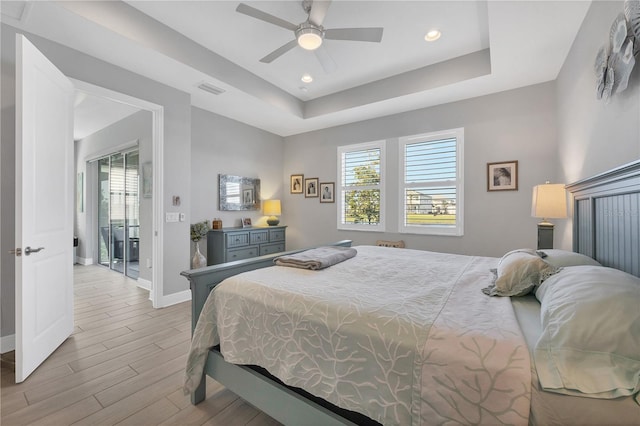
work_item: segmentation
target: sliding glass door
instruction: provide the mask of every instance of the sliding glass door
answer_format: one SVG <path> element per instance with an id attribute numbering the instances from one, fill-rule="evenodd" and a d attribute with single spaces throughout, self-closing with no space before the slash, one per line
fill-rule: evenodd
<path id="1" fill-rule="evenodd" d="M 139 154 L 136 150 L 122 153 L 116 153 L 98 160 L 98 234 L 98 251 L 99 263 L 137 280 L 139 273 L 139 193 L 138 189 L 139 175 Z"/>

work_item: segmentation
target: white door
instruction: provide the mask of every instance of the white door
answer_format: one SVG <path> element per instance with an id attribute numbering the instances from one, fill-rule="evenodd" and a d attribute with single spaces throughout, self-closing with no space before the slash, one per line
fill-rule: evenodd
<path id="1" fill-rule="evenodd" d="M 17 35 L 16 49 L 16 246 L 22 253 L 16 253 L 16 382 L 23 382 L 73 331 L 73 225 L 74 215 L 73 110 L 74 88 L 70 81 L 22 35 Z"/>

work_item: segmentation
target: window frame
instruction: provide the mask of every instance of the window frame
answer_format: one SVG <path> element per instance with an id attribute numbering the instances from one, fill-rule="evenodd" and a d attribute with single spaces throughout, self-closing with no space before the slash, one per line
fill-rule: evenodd
<path id="1" fill-rule="evenodd" d="M 337 171 L 336 188 L 337 220 L 337 229 L 342 230 L 380 232 L 385 232 L 386 212 L 386 140 L 379 140 L 370 142 L 347 145 L 337 147 Z M 374 225 L 364 224 L 355 224 L 343 223 L 343 219 L 345 210 L 345 191 L 357 187 L 345 186 L 343 179 L 343 156 L 347 153 L 369 150 L 372 149 L 380 149 L 380 162 L 379 166 L 380 174 L 380 180 L 378 185 L 362 186 L 356 188 L 364 190 L 371 189 L 378 189 L 380 192 L 380 219 L 378 224 Z"/>
<path id="2" fill-rule="evenodd" d="M 398 232 L 404 234 L 436 235 L 445 236 L 464 236 L 464 128 L 457 128 L 448 130 L 411 135 L 399 138 L 398 150 L 399 160 L 399 181 Z M 421 182 L 406 184 L 406 146 L 410 144 L 435 141 L 456 138 L 456 178 L 452 180 Z M 455 187 L 456 193 L 456 225 L 406 225 L 407 206 L 405 195 L 407 189 L 426 186 L 431 187 Z"/>

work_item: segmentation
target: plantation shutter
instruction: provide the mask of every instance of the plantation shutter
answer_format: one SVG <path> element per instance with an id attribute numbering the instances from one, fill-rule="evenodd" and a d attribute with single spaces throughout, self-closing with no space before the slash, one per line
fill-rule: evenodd
<path id="1" fill-rule="evenodd" d="M 403 164 L 403 177 L 402 190 L 403 198 L 401 231 L 405 232 L 461 235 L 460 189 L 462 185 L 459 160 L 460 154 L 461 138 L 456 134 L 449 133 L 445 136 L 440 134 L 435 137 L 431 135 L 415 136 L 401 140 Z"/>
<path id="2" fill-rule="evenodd" d="M 340 147 L 339 150 L 339 161 L 341 197 L 338 224 L 340 229 L 380 230 L 382 224 L 382 167 L 384 152 L 380 142 Z"/>

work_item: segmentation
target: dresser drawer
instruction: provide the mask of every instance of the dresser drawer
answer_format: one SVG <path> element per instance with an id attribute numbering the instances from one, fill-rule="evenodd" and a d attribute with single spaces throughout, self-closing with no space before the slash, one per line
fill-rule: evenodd
<path id="1" fill-rule="evenodd" d="M 285 230 L 283 229 L 275 229 L 273 230 L 269 230 L 269 242 L 282 241 L 286 240 L 285 239 Z"/>
<path id="2" fill-rule="evenodd" d="M 228 262 L 246 259 L 258 256 L 258 252 L 259 250 L 257 246 L 251 246 L 249 247 L 240 249 L 228 250 L 227 252 L 226 261 Z"/>
<path id="3" fill-rule="evenodd" d="M 269 242 L 269 231 L 267 230 L 261 230 L 259 231 L 251 231 L 250 234 L 250 243 L 253 244 L 259 244 Z"/>
<path id="4" fill-rule="evenodd" d="M 226 247 L 229 248 L 240 247 L 249 245 L 249 232 L 237 232 L 239 233 L 226 234 Z"/>
<path id="5" fill-rule="evenodd" d="M 285 244 L 283 243 L 275 243 L 273 244 L 262 244 L 260 247 L 260 256 L 276 253 L 281 252 L 285 250 Z"/>
<path id="6" fill-rule="evenodd" d="M 286 251 L 286 226 L 273 226 L 275 227 L 229 228 L 220 228 L 210 230 L 207 235 L 207 264 L 212 265 L 241 260 L 282 252 Z"/>

